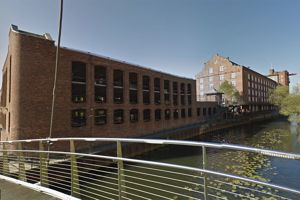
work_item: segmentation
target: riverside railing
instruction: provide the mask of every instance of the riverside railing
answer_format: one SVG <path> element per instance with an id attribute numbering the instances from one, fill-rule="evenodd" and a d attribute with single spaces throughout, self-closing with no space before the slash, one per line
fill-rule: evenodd
<path id="1" fill-rule="evenodd" d="M 214 151 L 234 151 L 247 153 L 247 160 L 258 154 L 260 159 L 272 157 L 276 157 L 285 160 L 294 160 L 300 164 L 300 154 L 295 154 L 249 147 L 226 144 L 171 140 L 149 139 L 105 138 L 56 138 L 54 139 L 40 139 L 9 141 L 1 141 L 0 171 L 5 176 L 56 190 L 63 193 L 82 199 L 184 199 L 281 199 L 300 199 L 300 188 L 291 188 L 273 183 L 259 176 L 250 177 L 242 173 L 232 173 L 223 169 L 216 169 L 209 164 Z M 125 156 L 130 154 L 158 148 L 168 146 L 196 148 L 200 149 L 198 166 L 185 163 L 173 163 L 147 159 L 143 159 L 143 155 L 132 158 Z M 86 151 L 89 146 L 89 151 L 94 150 L 93 154 Z M 49 144 L 51 146 L 50 151 L 46 150 Z M 111 148 L 98 148 L 104 146 Z"/>

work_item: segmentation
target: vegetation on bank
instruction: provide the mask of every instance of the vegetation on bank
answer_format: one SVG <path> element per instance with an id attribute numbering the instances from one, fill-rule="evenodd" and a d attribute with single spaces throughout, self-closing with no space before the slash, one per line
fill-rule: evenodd
<path id="1" fill-rule="evenodd" d="M 289 92 L 289 88 L 286 86 L 278 86 L 273 90 L 271 92 L 269 97 L 270 101 L 278 107 L 281 114 L 288 117 L 289 121 L 294 122 L 300 123 L 300 85 L 298 84 L 294 86 L 291 92 Z"/>

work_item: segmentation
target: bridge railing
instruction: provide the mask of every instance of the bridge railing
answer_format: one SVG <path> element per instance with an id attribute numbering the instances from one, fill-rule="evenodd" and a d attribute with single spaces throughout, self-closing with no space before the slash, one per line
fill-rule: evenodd
<path id="1" fill-rule="evenodd" d="M 300 199 L 300 188 L 292 188 L 274 183 L 257 175 L 250 177 L 243 173 L 232 173 L 228 170 L 213 167 L 210 160 L 214 155 L 211 151 L 228 151 L 247 152 L 247 160 L 258 154 L 262 160 L 266 157 L 277 157 L 286 160 L 294 160 L 300 164 L 300 155 L 291 153 L 241 146 L 226 144 L 186 141 L 151 139 L 107 138 L 55 138 L 53 139 L 38 139 L 0 142 L 0 170 L 2 175 L 50 188 L 83 199 L 206 199 Z M 196 148 L 201 149 L 196 166 L 188 162 L 174 163 L 167 161 L 154 160 L 148 157 L 138 156 L 133 158 L 127 157 L 129 148 L 133 151 L 143 148 L 154 149 L 158 147 L 165 148 L 169 146 Z M 113 144 L 109 150 L 103 150 L 93 154 L 86 151 L 78 151 L 90 143 L 101 145 L 98 143 Z M 225 167 L 231 168 L 230 164 Z M 231 165 L 236 167 L 234 163 Z"/>

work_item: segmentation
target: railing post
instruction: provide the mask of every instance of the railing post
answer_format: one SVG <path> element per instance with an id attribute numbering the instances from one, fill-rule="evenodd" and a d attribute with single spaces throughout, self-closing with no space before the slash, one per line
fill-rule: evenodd
<path id="1" fill-rule="evenodd" d="M 25 162 L 22 150 L 22 143 L 18 143 L 18 150 L 21 150 L 18 152 L 18 156 L 19 170 L 19 179 L 23 181 L 26 181 L 26 175 L 25 166 Z"/>
<path id="2" fill-rule="evenodd" d="M 76 155 L 70 155 L 70 166 L 71 184 L 71 195 L 75 197 L 80 197 L 80 189 L 79 180 L 78 169 Z M 75 147 L 74 141 L 72 140 L 70 140 L 70 151 L 71 153 L 75 153 L 76 152 Z"/>
<path id="3" fill-rule="evenodd" d="M 124 164 L 122 160 L 118 160 L 117 162 L 118 166 L 118 184 L 119 196 L 119 200 L 121 200 L 123 195 L 124 196 L 125 196 L 124 192 L 125 190 L 124 185 L 125 187 L 124 179 L 125 181 L 124 176 Z M 122 146 L 120 141 L 117 141 L 117 156 L 118 158 L 122 158 Z"/>
<path id="4" fill-rule="evenodd" d="M 39 142 L 40 155 L 39 153 L 40 161 L 40 185 L 46 187 L 48 187 L 48 172 L 47 167 L 48 169 L 47 162 L 47 157 L 46 153 L 42 152 L 43 150 L 44 152 L 44 145 L 42 141 Z"/>
<path id="5" fill-rule="evenodd" d="M 208 199 L 207 188 L 207 179 L 206 174 L 205 172 L 203 177 L 204 177 L 203 181 L 204 179 L 203 187 L 204 185 L 204 191 L 203 196 L 204 194 L 204 200 L 207 200 Z M 203 169 L 206 169 L 207 163 L 206 150 L 205 146 L 202 146 L 202 150 L 203 164 Z"/>
<path id="6" fill-rule="evenodd" d="M 3 175 L 8 176 L 9 174 L 9 165 L 8 156 L 8 152 L 6 146 L 5 142 L 4 144 L 3 142 L 3 160 L 2 164 L 3 164 L 2 168 L 3 172 L 2 170 Z"/>

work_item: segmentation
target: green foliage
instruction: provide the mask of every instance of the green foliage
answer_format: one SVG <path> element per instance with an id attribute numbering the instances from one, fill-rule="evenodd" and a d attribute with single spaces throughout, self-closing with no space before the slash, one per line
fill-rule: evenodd
<path id="1" fill-rule="evenodd" d="M 274 104 L 278 106 L 279 106 L 281 114 L 289 117 L 289 120 L 292 121 L 300 123 L 300 91 L 298 87 L 299 85 L 293 89 L 293 93 L 289 94 L 289 91 L 287 86 L 279 86 L 271 92 L 270 97 L 270 101 Z"/>
<path id="2" fill-rule="evenodd" d="M 275 105 L 280 106 L 281 106 L 282 102 L 286 96 L 287 97 L 289 94 L 289 90 L 288 86 L 278 86 L 273 90 L 272 90 L 269 96 L 270 101 Z"/>
<path id="3" fill-rule="evenodd" d="M 226 100 L 231 103 L 239 103 L 241 101 L 241 97 L 239 93 L 236 89 L 235 86 L 234 86 L 226 80 L 227 81 L 225 81 L 220 85 L 219 90 L 220 92 L 224 93 Z"/>

